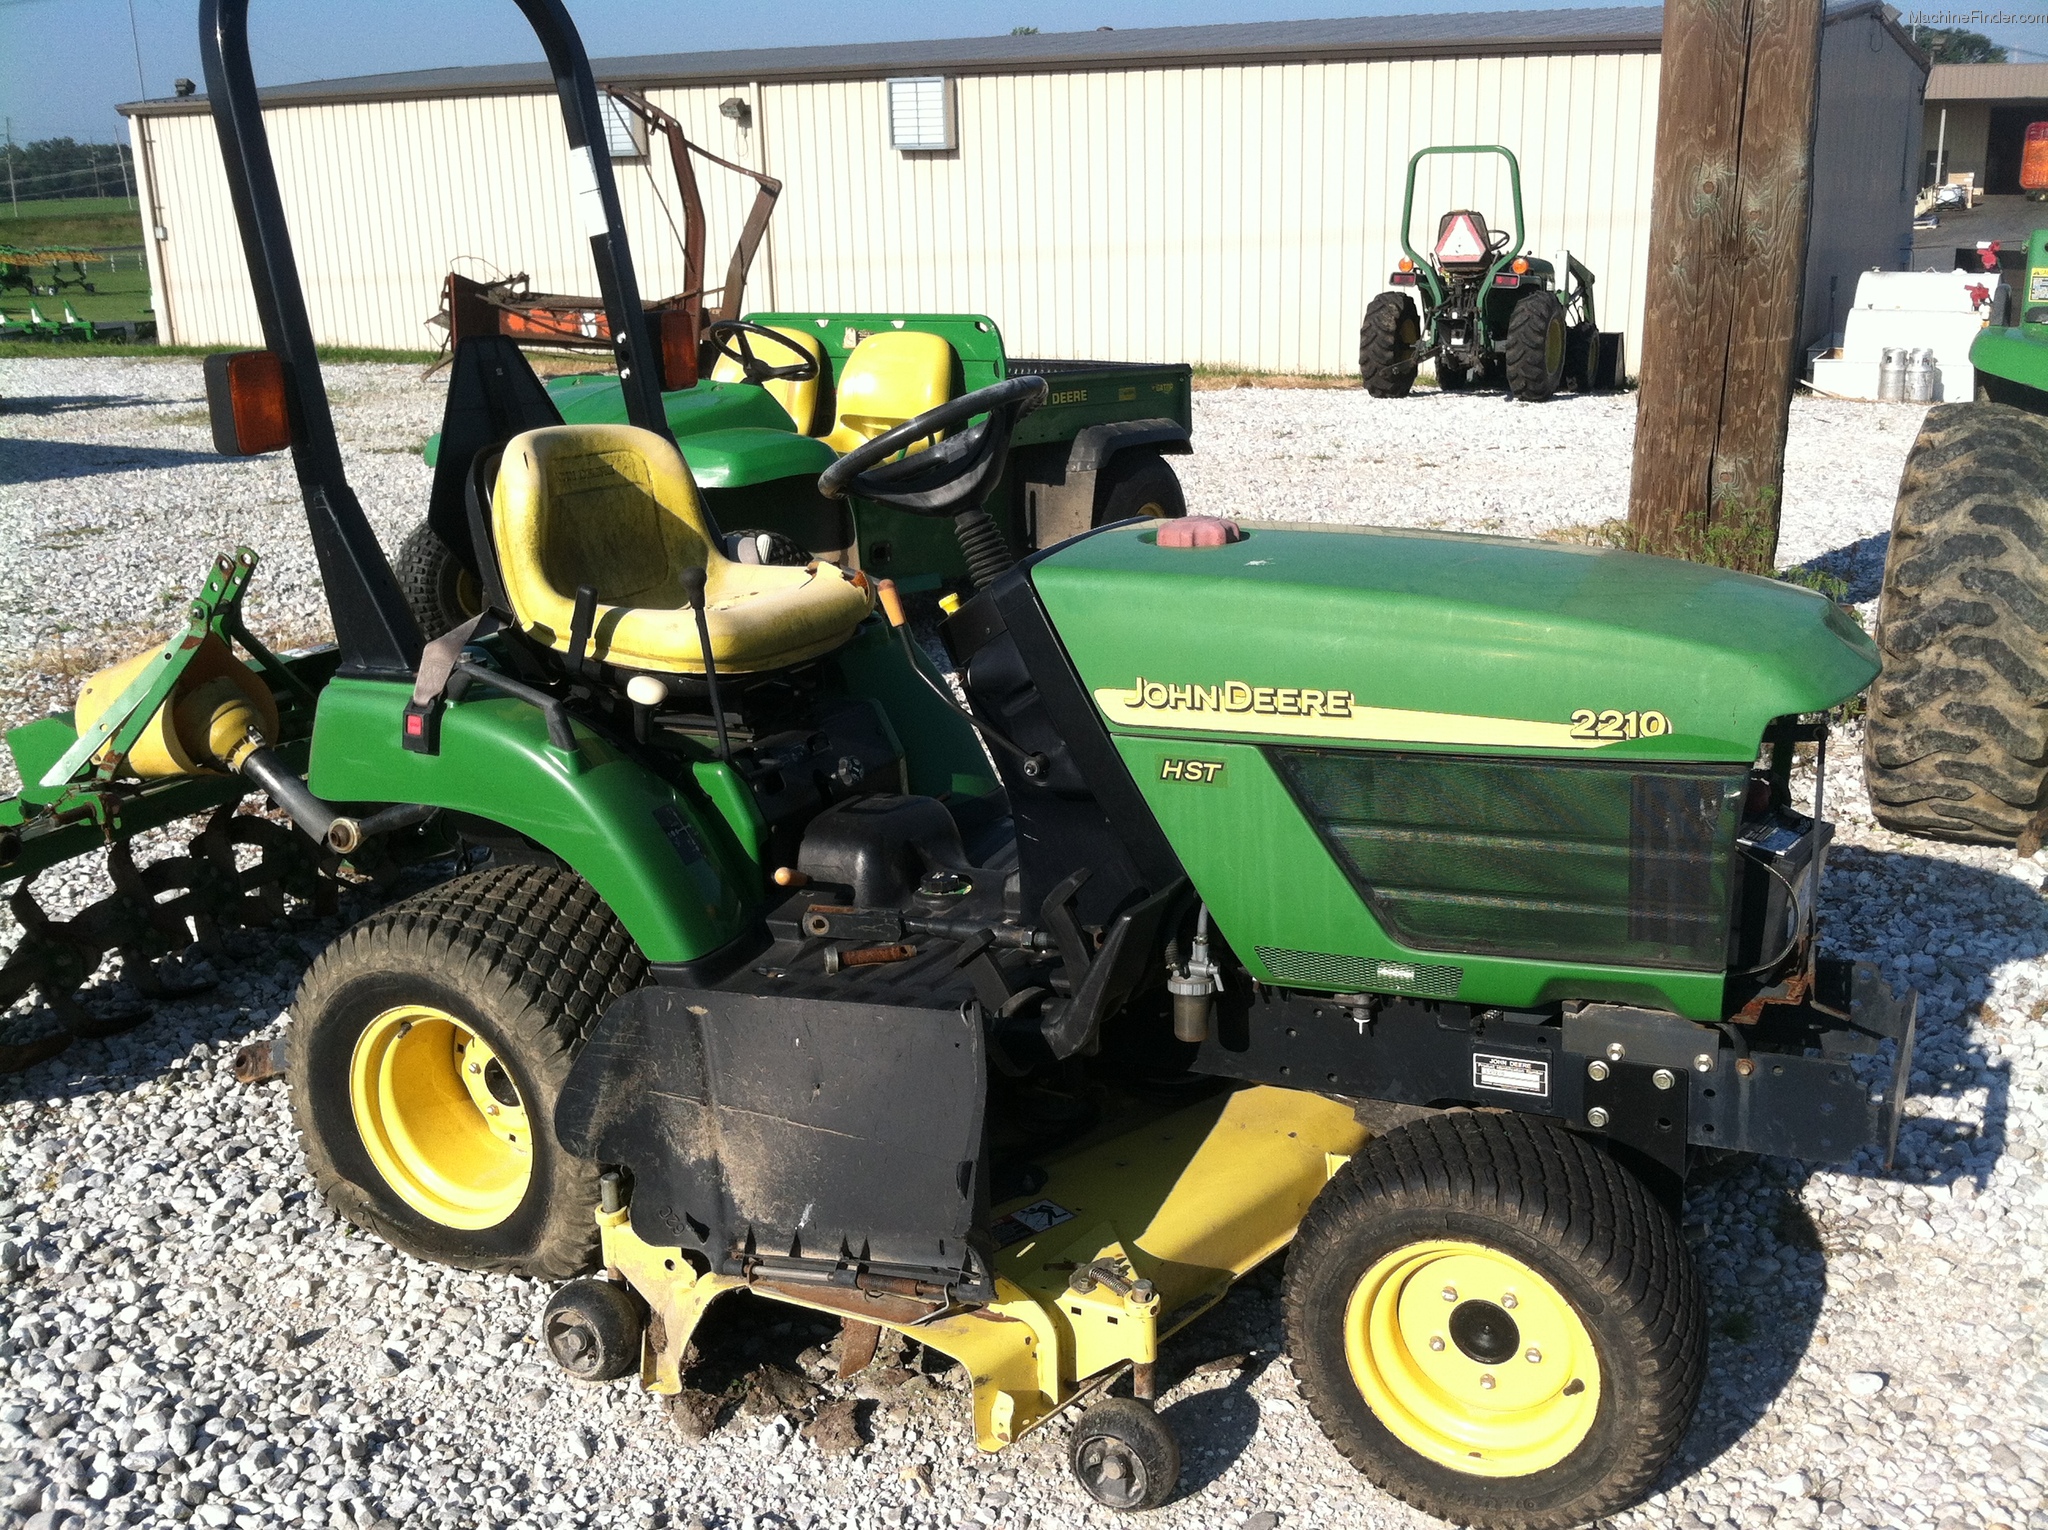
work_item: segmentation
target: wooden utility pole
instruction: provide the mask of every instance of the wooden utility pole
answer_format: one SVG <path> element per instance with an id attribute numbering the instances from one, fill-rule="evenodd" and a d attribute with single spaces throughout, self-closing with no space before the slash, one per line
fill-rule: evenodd
<path id="1" fill-rule="evenodd" d="M 1762 573 L 1772 569 L 1778 534 L 1784 451 L 1807 249 L 1823 0 L 1666 0 L 1643 349 L 1629 516 L 1630 543 L 1642 549 Z"/>

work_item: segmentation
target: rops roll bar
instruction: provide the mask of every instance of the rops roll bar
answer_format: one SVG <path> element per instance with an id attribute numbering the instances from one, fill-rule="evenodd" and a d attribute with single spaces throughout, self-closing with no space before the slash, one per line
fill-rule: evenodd
<path id="1" fill-rule="evenodd" d="M 250 60 L 246 0 L 200 0 L 200 45 L 208 93 L 267 348 L 280 363 L 294 461 L 340 649 L 342 675 L 410 678 L 417 666 L 423 640 L 358 501 L 347 482 L 289 234 Z M 575 212 L 591 244 L 629 421 L 667 436 L 658 366 L 626 238 L 592 71 L 578 33 L 561 0 L 517 0 L 546 53 L 562 108 Z"/>

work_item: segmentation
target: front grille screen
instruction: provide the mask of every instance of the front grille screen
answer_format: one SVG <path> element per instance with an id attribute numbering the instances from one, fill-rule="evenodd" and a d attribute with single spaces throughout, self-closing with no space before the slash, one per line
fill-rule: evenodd
<path id="1" fill-rule="evenodd" d="M 1318 750 L 1273 750 L 1272 757 L 1283 779 L 1392 937 L 1415 948 L 1610 964 L 1720 970 L 1727 962 L 1729 868 L 1747 771 L 1739 766 L 1645 769 L 1588 762 Z"/>

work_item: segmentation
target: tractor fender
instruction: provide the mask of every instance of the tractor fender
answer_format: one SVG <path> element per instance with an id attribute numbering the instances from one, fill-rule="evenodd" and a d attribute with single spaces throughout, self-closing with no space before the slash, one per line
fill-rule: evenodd
<path id="1" fill-rule="evenodd" d="M 1093 528 L 1099 475 L 1119 451 L 1143 448 L 1164 455 L 1187 455 L 1193 450 L 1188 427 L 1170 418 L 1105 422 L 1083 428 L 1073 437 L 1064 465 L 1064 476 L 1059 483 L 1032 483 L 1028 490 L 1034 501 L 1037 546 L 1048 547 Z"/>
<path id="2" fill-rule="evenodd" d="M 760 872 L 710 798 L 678 788 L 579 726 L 575 751 L 554 748 L 541 713 L 524 702 L 479 690 L 442 711 L 436 752 L 413 752 L 400 744 L 411 687 L 401 683 L 338 678 L 321 692 L 312 742 L 308 785 L 317 796 L 336 803 L 416 803 L 474 815 L 530 837 L 590 883 L 629 931 L 651 964 L 685 966 L 728 947 L 738 949 L 754 927 Z"/>

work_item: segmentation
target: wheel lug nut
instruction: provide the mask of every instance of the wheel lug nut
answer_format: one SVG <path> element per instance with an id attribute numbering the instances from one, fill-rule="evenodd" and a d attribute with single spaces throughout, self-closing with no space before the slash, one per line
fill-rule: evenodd
<path id="1" fill-rule="evenodd" d="M 1482 1374 L 1479 1381 L 1480 1387 L 1484 1390 L 1490 1390 L 1494 1389 L 1496 1383 L 1494 1377 L 1490 1374 Z"/>
<path id="2" fill-rule="evenodd" d="M 468 1064 L 468 1071 L 472 1074 L 480 1074 L 482 1070 L 480 1064 L 474 1063 Z"/>
<path id="3" fill-rule="evenodd" d="M 1533 1347 L 1526 1351 L 1525 1358 L 1529 1364 L 1540 1364 L 1542 1359 L 1541 1351 Z"/>
<path id="4" fill-rule="evenodd" d="M 1514 1292 L 1510 1291 L 1503 1294 L 1501 1304 L 1503 1308 L 1511 1310 L 1517 1308 L 1518 1300 Z"/>
<path id="5" fill-rule="evenodd" d="M 1447 1286 L 1442 1291 L 1442 1297 L 1445 1302 L 1457 1302 L 1457 1292 L 1455 1287 Z"/>
<path id="6" fill-rule="evenodd" d="M 499 1106 L 493 1103 L 486 1106 L 487 1114 L 494 1115 L 499 1114 Z"/>
<path id="7" fill-rule="evenodd" d="M 1442 1336 L 1432 1336 L 1429 1341 L 1429 1348 L 1435 1352 L 1441 1352 L 1446 1348 L 1445 1341 Z"/>

